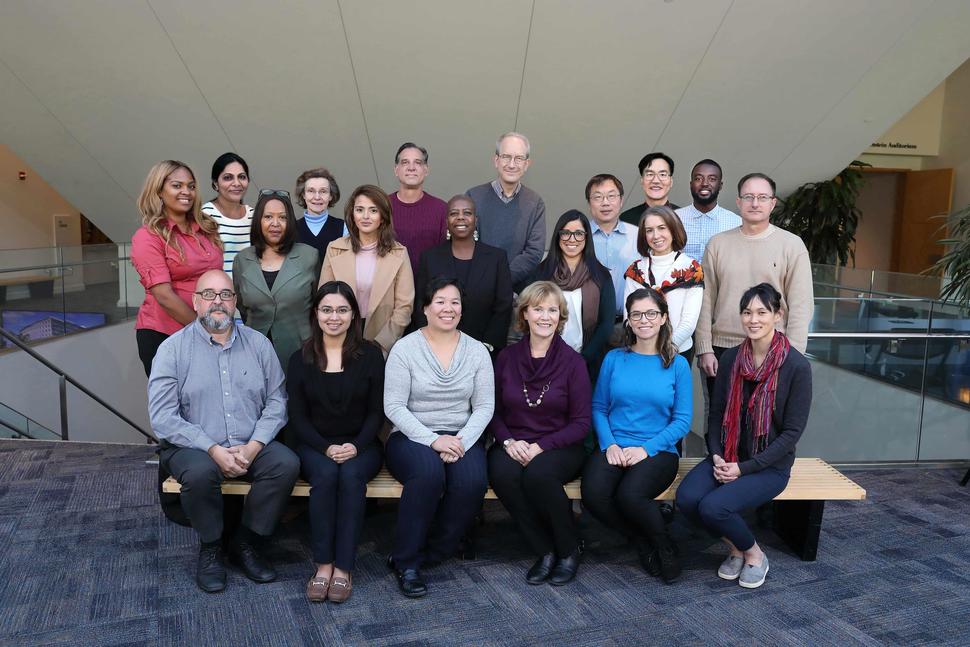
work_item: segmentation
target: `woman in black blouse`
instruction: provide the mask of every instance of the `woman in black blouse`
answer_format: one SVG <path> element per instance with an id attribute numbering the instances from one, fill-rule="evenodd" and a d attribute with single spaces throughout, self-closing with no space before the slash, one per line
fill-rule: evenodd
<path id="1" fill-rule="evenodd" d="M 303 474 L 311 486 L 309 505 L 313 556 L 318 569 L 307 585 L 306 593 L 310 601 L 344 602 L 351 594 L 351 574 L 363 521 L 367 482 L 377 474 L 382 464 L 382 452 L 377 436 L 383 422 L 384 359 L 380 348 L 363 339 L 359 306 L 349 285 L 340 281 L 331 281 L 320 286 L 313 299 L 310 314 L 311 336 L 302 349 L 291 355 L 287 380 L 289 423 L 298 438 L 297 452 L 301 459 Z"/>
<path id="2" fill-rule="evenodd" d="M 463 289 L 462 318 L 458 326 L 459 330 L 484 343 L 494 358 L 499 350 L 505 347 L 511 313 L 513 292 L 509 264 L 504 250 L 478 242 L 476 208 L 472 199 L 465 195 L 456 195 L 449 200 L 447 207 L 447 241 L 425 251 L 420 257 L 415 283 L 416 300 L 411 325 L 408 330 L 413 331 L 425 326 L 427 322 L 419 302 L 431 277 L 443 276 L 456 278 Z"/>

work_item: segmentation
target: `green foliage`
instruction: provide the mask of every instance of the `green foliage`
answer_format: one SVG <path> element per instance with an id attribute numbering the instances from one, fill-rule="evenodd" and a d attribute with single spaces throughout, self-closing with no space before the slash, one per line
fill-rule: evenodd
<path id="1" fill-rule="evenodd" d="M 808 249 L 812 262 L 831 265 L 846 265 L 850 259 L 855 263 L 854 246 L 856 231 L 861 214 L 856 204 L 860 189 L 865 181 L 863 174 L 859 169 L 871 165 L 858 161 L 854 161 L 832 180 L 804 184 L 784 199 L 780 198 L 771 217 L 772 223 L 800 236 Z"/>
<path id="2" fill-rule="evenodd" d="M 942 274 L 947 277 L 947 282 L 941 291 L 941 300 L 953 302 L 964 308 L 970 308 L 970 204 L 950 215 L 950 224 L 948 237 L 938 242 L 951 248 L 935 265 L 928 269 L 925 273 Z"/>

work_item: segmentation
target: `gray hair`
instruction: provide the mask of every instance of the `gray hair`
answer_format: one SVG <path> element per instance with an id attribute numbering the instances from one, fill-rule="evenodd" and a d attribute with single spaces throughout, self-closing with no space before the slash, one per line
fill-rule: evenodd
<path id="1" fill-rule="evenodd" d="M 531 153 L 531 145 L 528 138 L 524 134 L 514 131 L 510 131 L 503 134 L 497 139 L 495 147 L 495 155 L 499 155 L 501 143 L 506 139 L 512 137 L 518 138 L 525 143 L 526 151 L 526 157 L 530 159 Z"/>

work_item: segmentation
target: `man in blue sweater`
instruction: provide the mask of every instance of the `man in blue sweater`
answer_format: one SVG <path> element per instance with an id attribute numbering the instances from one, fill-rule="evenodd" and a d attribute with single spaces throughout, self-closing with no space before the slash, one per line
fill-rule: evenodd
<path id="1" fill-rule="evenodd" d="M 516 292 L 522 289 L 527 278 L 535 269 L 543 256 L 545 237 L 545 206 L 541 197 L 534 191 L 524 186 L 520 181 L 531 164 L 529 140 L 518 132 L 507 132 L 498 139 L 493 162 L 497 171 L 497 179 L 468 189 L 466 193 L 475 203 L 478 216 L 478 228 L 482 242 L 505 250 L 509 259 L 513 286 Z"/>

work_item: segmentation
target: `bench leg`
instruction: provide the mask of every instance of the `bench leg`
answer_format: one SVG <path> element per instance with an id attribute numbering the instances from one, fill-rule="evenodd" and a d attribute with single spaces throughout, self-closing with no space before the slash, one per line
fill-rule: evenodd
<path id="1" fill-rule="evenodd" d="M 816 558 L 825 500 L 811 500 L 809 501 L 774 501 L 773 527 L 775 532 L 794 552 L 803 561 L 814 561 Z"/>

